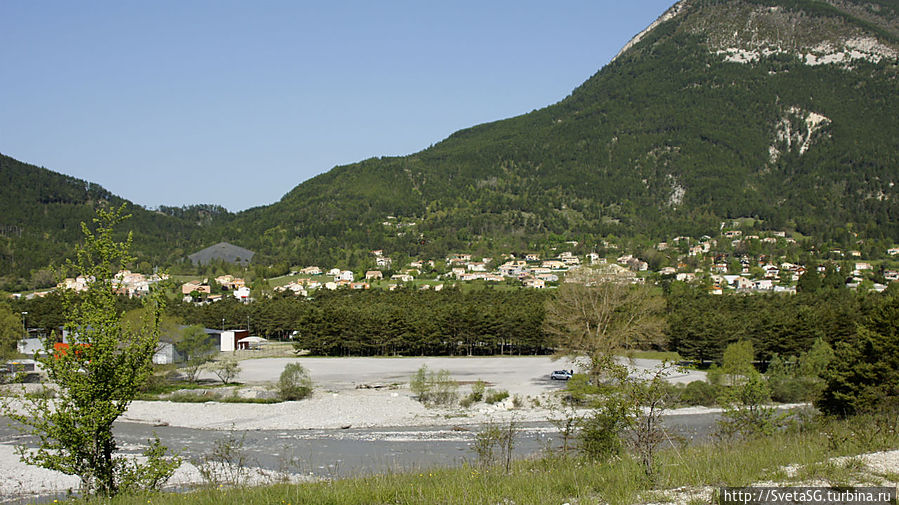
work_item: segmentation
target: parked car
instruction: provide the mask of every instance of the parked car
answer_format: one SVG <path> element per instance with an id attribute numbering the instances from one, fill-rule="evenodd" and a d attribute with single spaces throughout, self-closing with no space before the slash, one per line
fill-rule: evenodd
<path id="1" fill-rule="evenodd" d="M 573 376 L 573 371 L 565 370 L 555 370 L 550 375 L 551 380 L 568 380 Z"/>

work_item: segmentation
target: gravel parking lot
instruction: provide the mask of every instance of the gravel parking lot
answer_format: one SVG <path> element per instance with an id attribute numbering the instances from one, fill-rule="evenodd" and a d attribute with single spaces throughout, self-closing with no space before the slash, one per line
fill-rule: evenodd
<path id="1" fill-rule="evenodd" d="M 392 358 L 313 358 L 309 357 L 249 359 L 240 362 L 242 370 L 238 380 L 248 384 L 259 384 L 275 382 L 287 363 L 299 362 L 308 370 L 317 387 L 330 391 L 343 391 L 365 385 L 386 385 L 407 383 L 412 375 L 424 364 L 431 370 L 448 370 L 452 377 L 463 384 L 483 380 L 496 389 L 506 389 L 512 394 L 536 396 L 563 387 L 564 381 L 550 380 L 549 375 L 553 370 L 566 369 L 579 370 L 577 364 L 567 359 L 554 360 L 547 356 L 526 356 L 522 357 L 414 357 Z M 688 382 L 705 379 L 705 372 L 693 371 L 681 372 L 673 371 L 669 379 L 673 382 Z M 651 369 L 661 363 L 655 360 L 637 359 L 629 363 L 637 373 Z"/>

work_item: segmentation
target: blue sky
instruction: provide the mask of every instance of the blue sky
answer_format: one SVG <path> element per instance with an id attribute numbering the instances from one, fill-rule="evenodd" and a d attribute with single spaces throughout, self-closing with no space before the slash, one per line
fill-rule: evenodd
<path id="1" fill-rule="evenodd" d="M 459 129 L 524 113 L 559 101 L 608 62 L 628 40 L 662 14 L 675 0 L 480 1 L 476 2 L 368 1 L 106 1 L 2 0 L 0 12 L 0 153 L 92 182 L 144 206 L 216 203 L 234 211 L 274 202 L 299 183 L 333 167 L 376 156 L 413 154 Z"/>

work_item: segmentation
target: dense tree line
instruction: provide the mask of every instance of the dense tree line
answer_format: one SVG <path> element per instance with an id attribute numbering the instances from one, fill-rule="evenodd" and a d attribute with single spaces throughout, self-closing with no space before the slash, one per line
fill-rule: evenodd
<path id="1" fill-rule="evenodd" d="M 449 289 L 438 292 L 400 289 L 395 291 L 374 290 L 361 292 L 345 290 L 319 292 L 314 299 L 307 301 L 290 296 L 280 296 L 248 305 L 227 301 L 201 307 L 183 305 L 178 309 L 187 322 L 213 327 L 237 328 L 250 327 L 255 334 L 276 338 L 285 338 L 298 331 L 295 341 L 298 347 L 317 355 L 476 355 L 545 353 L 549 351 L 547 338 L 542 329 L 545 294 L 532 290 L 507 291 L 488 289 L 466 292 L 456 289 Z"/>
<path id="2" fill-rule="evenodd" d="M 861 295 L 844 289 L 815 293 L 801 293 L 794 296 L 776 295 L 752 295 L 714 296 L 700 289 L 672 289 L 668 296 L 668 347 L 689 359 L 712 361 L 720 361 L 723 352 L 728 344 L 740 341 L 751 341 L 756 349 L 758 359 L 769 360 L 775 353 L 784 356 L 797 355 L 809 349 L 816 338 L 822 338 L 831 343 L 847 339 L 855 334 L 857 325 L 872 308 L 876 296 Z"/>

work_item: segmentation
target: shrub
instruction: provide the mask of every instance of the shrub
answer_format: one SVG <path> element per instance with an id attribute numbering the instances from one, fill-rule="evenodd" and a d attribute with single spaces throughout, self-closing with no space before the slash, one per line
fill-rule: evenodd
<path id="1" fill-rule="evenodd" d="M 770 391 L 766 382 L 760 373 L 750 373 L 743 384 L 730 387 L 719 400 L 724 409 L 718 422 L 718 435 L 723 438 L 750 438 L 771 435 L 785 423 L 785 416 L 779 413 L 772 407 L 766 405 L 770 400 Z"/>
<path id="2" fill-rule="evenodd" d="M 716 364 L 712 364 L 707 371 L 707 378 L 708 382 L 712 385 L 717 386 L 721 385 L 723 382 L 724 371 Z"/>
<path id="3" fill-rule="evenodd" d="M 471 392 L 459 402 L 461 407 L 468 408 L 473 404 L 483 400 L 486 387 L 486 383 L 482 380 L 478 379 L 471 387 Z"/>
<path id="4" fill-rule="evenodd" d="M 769 386 L 771 393 L 771 399 L 776 402 L 787 403 L 795 403 L 813 400 L 819 395 L 823 382 L 819 379 L 811 377 L 781 377 L 769 379 Z"/>
<path id="5" fill-rule="evenodd" d="M 311 395 L 313 389 L 311 380 L 306 369 L 299 363 L 291 363 L 286 365 L 280 376 L 278 384 L 278 389 L 279 395 L 283 401 L 300 400 L 305 398 Z"/>
<path id="6" fill-rule="evenodd" d="M 510 396 L 509 392 L 505 390 L 501 390 L 497 391 L 491 389 L 486 392 L 485 401 L 488 404 L 494 404 L 500 402 L 504 400 Z"/>
<path id="7" fill-rule="evenodd" d="M 422 365 L 410 379 L 410 391 L 423 403 L 425 403 L 431 391 L 432 385 L 429 380 L 429 374 L 427 365 Z"/>
<path id="8" fill-rule="evenodd" d="M 231 383 L 240 373 L 241 369 L 236 359 L 232 358 L 227 358 L 213 364 L 210 368 L 215 375 L 225 384 Z"/>
<path id="9" fill-rule="evenodd" d="M 423 365 L 410 380 L 410 389 L 417 397 L 419 401 L 428 405 L 451 405 L 455 403 L 458 397 L 457 392 L 458 384 L 451 377 L 448 370 L 440 370 L 436 372 L 429 371 L 426 365 Z"/>
<path id="10" fill-rule="evenodd" d="M 490 422 L 476 435 L 473 447 L 478 456 L 479 465 L 485 468 L 489 468 L 498 462 L 502 464 L 506 474 L 511 472 L 512 457 L 518 426 L 514 419 L 510 419 L 508 426 L 499 426 Z"/>
<path id="11" fill-rule="evenodd" d="M 575 374 L 572 378 L 567 381 L 566 389 L 567 394 L 564 400 L 574 405 L 585 405 L 589 402 L 590 398 L 600 393 L 600 388 L 590 383 L 586 374 Z"/>
<path id="12" fill-rule="evenodd" d="M 595 460 L 606 460 L 620 454 L 623 446 L 622 435 L 630 425 L 633 416 L 626 402 L 611 397 L 605 404 L 594 410 L 593 414 L 582 421 L 578 435 L 580 451 L 586 456 Z"/>
<path id="13" fill-rule="evenodd" d="M 483 401 L 484 395 L 486 388 L 486 383 L 482 380 L 479 379 L 472 385 L 471 390 L 469 397 L 474 402 Z"/>
<path id="14" fill-rule="evenodd" d="M 715 406 L 717 403 L 717 398 L 720 393 L 720 388 L 707 382 L 698 380 L 690 382 L 680 389 L 679 394 L 679 402 L 686 405 L 691 406 L 701 405 L 702 406 Z"/>

